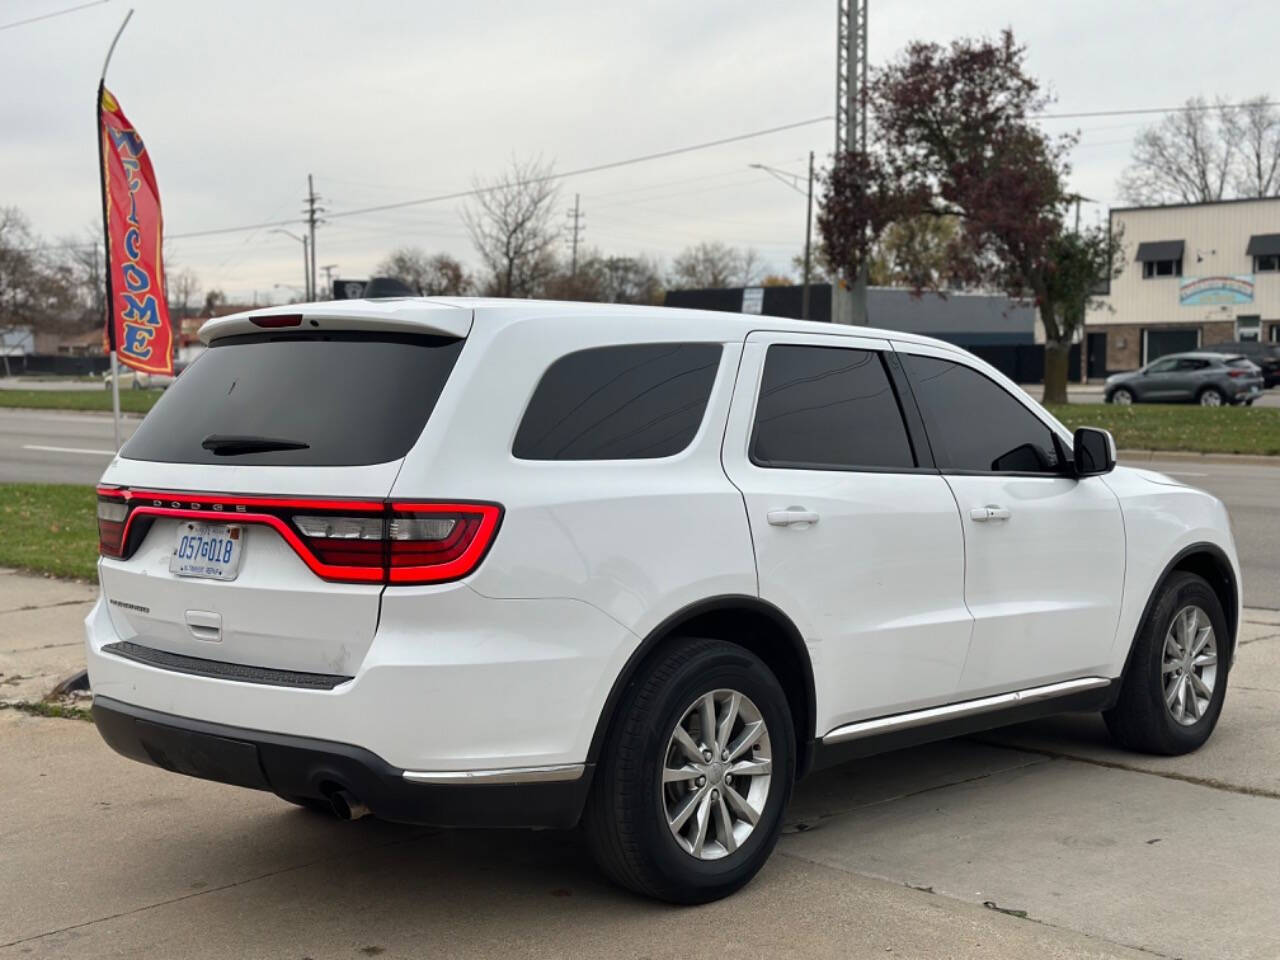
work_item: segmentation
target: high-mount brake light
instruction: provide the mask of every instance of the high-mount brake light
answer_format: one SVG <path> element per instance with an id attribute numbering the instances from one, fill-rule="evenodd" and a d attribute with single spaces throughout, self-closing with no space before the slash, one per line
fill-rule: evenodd
<path id="1" fill-rule="evenodd" d="M 257 326 L 265 328 L 279 328 L 300 326 L 303 319 L 302 315 L 267 315 L 250 317 L 250 322 Z"/>
<path id="2" fill-rule="evenodd" d="M 160 517 L 267 526 L 273 529 L 317 576 L 330 581 L 395 584 L 399 585 L 441 583 L 467 576 L 477 568 L 494 540 L 503 513 L 501 505 L 485 503 L 381 501 L 222 495 L 100 488 L 98 511 L 101 555 L 124 560 L 145 537 L 145 525 Z"/>

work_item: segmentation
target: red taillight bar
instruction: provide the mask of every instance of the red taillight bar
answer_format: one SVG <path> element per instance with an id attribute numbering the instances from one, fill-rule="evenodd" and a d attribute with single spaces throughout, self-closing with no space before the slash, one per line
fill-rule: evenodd
<path id="1" fill-rule="evenodd" d="M 477 568 L 493 542 L 502 517 L 502 507 L 494 503 L 386 501 L 200 494 L 98 487 L 100 554 L 117 559 L 127 558 L 138 545 L 130 542 L 136 519 L 160 517 L 259 524 L 274 529 L 317 576 L 330 581 L 398 584 L 441 583 L 467 576 Z M 291 518 L 318 513 L 339 519 L 343 516 L 379 514 L 382 521 L 381 539 L 328 539 L 322 534 L 307 536 Z M 425 515 L 455 521 L 447 536 L 439 539 L 392 539 L 391 524 L 398 517 L 419 517 Z M 111 505 L 124 505 L 122 518 Z"/>
<path id="2" fill-rule="evenodd" d="M 299 315 L 274 315 L 250 317 L 250 322 L 257 326 L 264 328 L 272 328 L 295 327 L 301 325 L 303 317 Z"/>

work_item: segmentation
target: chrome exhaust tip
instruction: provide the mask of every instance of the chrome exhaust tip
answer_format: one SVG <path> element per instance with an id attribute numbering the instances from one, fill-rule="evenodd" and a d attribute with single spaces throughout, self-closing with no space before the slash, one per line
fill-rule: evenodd
<path id="1" fill-rule="evenodd" d="M 350 821 L 361 819 L 371 814 L 370 809 L 349 792 L 340 788 L 329 795 L 329 800 L 334 814 L 340 819 Z"/>

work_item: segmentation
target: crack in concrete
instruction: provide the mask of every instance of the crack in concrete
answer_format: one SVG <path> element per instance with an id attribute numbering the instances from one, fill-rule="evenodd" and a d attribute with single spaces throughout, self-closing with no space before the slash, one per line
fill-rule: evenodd
<path id="1" fill-rule="evenodd" d="M 1057 751 L 1046 748 L 975 739 L 973 742 L 1008 750 L 1038 754 L 1048 758 L 1069 760 L 1093 765 L 1099 767 L 1149 775 L 1240 795 L 1280 800 L 1280 790 L 1234 784 L 1214 778 L 1202 777 L 1170 771 L 1158 771 L 1135 766 L 1121 762 Z"/>
<path id="2" fill-rule="evenodd" d="M 287 866 L 250 877 L 207 888 L 122 911 L 16 939 L 6 943 L 0 943 L 0 950 L 109 921 L 134 915 L 209 894 L 235 888 L 335 860 L 339 860 L 354 854 L 411 843 L 433 835 L 439 831 L 429 828 L 406 837 L 375 844 L 358 851 L 351 851 L 318 858 L 303 863 Z"/>
<path id="3" fill-rule="evenodd" d="M 996 905 L 993 901 L 983 901 L 981 906 L 985 909 L 1052 929 L 1065 932 L 1102 944 L 1166 960 L 1182 960 L 1182 958 L 1167 954 L 1154 949 L 1118 940 L 1113 940 L 1105 936 L 1028 915 L 1026 911 L 1010 909 Z M 849 874 L 906 887 L 924 896 L 937 896 L 975 908 L 977 903 L 963 896 L 950 893 L 930 885 L 902 881 L 879 874 L 862 871 L 815 859 L 798 852 L 779 849 L 773 855 L 793 858 L 803 862 Z"/>
<path id="4" fill-rule="evenodd" d="M 1238 646 L 1243 646 L 1255 643 L 1260 641 L 1280 639 L 1280 633 L 1276 633 L 1274 634 L 1270 634 L 1259 637 L 1255 637 L 1246 639 L 1242 639 L 1238 642 Z"/>
<path id="5" fill-rule="evenodd" d="M 870 808 L 953 787 L 978 782 L 1003 773 L 1024 769 L 1045 763 L 1045 759 L 1032 759 L 1021 763 L 999 769 L 906 792 L 874 800 L 870 800 L 836 812 L 820 814 L 809 819 L 815 824 L 820 824 Z M 782 836 L 788 836 L 808 832 L 816 828 L 803 820 L 784 822 Z"/>
<path id="6" fill-rule="evenodd" d="M 0 650 L 0 655 L 17 655 L 34 651 L 54 649 L 69 647 L 76 647 L 84 645 L 82 640 L 56 644 L 48 644 L 37 647 L 11 649 L 5 650 Z"/>
<path id="7" fill-rule="evenodd" d="M 28 612 L 55 608 L 59 607 L 94 603 L 96 599 L 79 599 L 75 600 L 58 601 L 45 604 L 29 604 L 0 610 L 0 615 L 22 612 Z"/>

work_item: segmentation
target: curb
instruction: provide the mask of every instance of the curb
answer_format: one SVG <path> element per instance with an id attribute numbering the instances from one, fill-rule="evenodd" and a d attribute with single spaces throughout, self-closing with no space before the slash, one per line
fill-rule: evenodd
<path id="1" fill-rule="evenodd" d="M 15 406 L 0 404 L 0 414 L 7 410 L 31 412 L 46 414 L 87 416 L 105 418 L 111 418 L 113 413 L 109 410 L 73 409 L 51 407 Z M 121 420 L 140 420 L 146 415 L 121 410 Z M 1 396 L 4 391 L 0 391 Z"/>
<path id="2" fill-rule="evenodd" d="M 1117 459 L 1140 462 L 1162 461 L 1171 462 L 1187 462 L 1207 464 L 1242 465 L 1256 465 L 1280 468 L 1280 456 L 1214 453 L 1200 453 L 1184 451 L 1134 450 L 1121 449 L 1117 454 Z"/>

